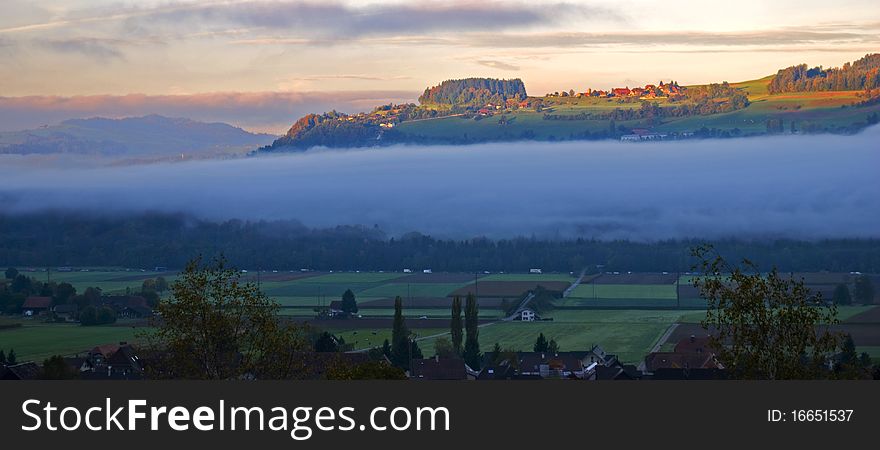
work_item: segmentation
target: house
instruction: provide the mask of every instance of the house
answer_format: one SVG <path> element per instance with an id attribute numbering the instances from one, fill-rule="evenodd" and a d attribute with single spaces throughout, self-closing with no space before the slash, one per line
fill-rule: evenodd
<path id="1" fill-rule="evenodd" d="M 520 312 L 520 315 L 519 320 L 526 322 L 528 322 L 535 321 L 538 317 L 538 315 L 531 309 L 526 308 Z"/>
<path id="2" fill-rule="evenodd" d="M 344 311 L 342 305 L 342 300 L 335 300 L 330 302 L 329 307 L 329 313 L 330 317 L 335 317 L 344 315 Z"/>
<path id="3" fill-rule="evenodd" d="M 440 358 L 436 355 L 434 358 L 413 360 L 409 376 L 411 379 L 420 380 L 468 380 L 468 372 L 467 367 L 463 360 L 456 358 Z"/>
<path id="4" fill-rule="evenodd" d="M 0 366 L 0 380 L 34 380 L 39 379 L 42 373 L 41 367 L 33 362 L 26 362 L 8 366 L 4 365 Z"/>
<path id="5" fill-rule="evenodd" d="M 145 298 L 141 296 L 120 295 L 118 296 L 109 296 L 102 298 L 102 305 L 109 307 L 115 311 L 120 318 L 143 318 L 152 316 L 153 312 Z"/>
<path id="6" fill-rule="evenodd" d="M 432 269 L 424 269 L 422 272 L 425 274 L 430 274 L 432 273 Z"/>
<path id="7" fill-rule="evenodd" d="M 613 88 L 611 92 L 613 96 L 622 97 L 629 96 L 631 92 L 631 90 L 627 87 L 625 88 Z"/>
<path id="8" fill-rule="evenodd" d="M 628 135 L 623 135 L 620 137 L 620 141 L 639 141 L 641 140 L 641 136 L 634 134 L 626 134 Z"/>
<path id="9" fill-rule="evenodd" d="M 81 378 L 91 380 L 133 380 L 144 379 L 144 369 L 143 364 L 135 349 L 125 341 L 118 344 L 105 344 L 97 346 L 88 351 L 86 357 L 81 360 L 72 360 L 70 364 L 79 364 Z"/>
<path id="10" fill-rule="evenodd" d="M 52 308 L 52 311 L 57 321 L 58 319 L 68 322 L 75 322 L 77 319 L 78 309 L 77 305 L 73 304 L 65 304 L 63 305 L 58 305 Z"/>
<path id="11" fill-rule="evenodd" d="M 25 298 L 26 299 L 22 306 L 22 311 L 25 316 L 30 316 L 42 314 L 46 312 L 51 308 L 52 300 L 50 297 L 44 297 L 33 296 Z"/>
<path id="12" fill-rule="evenodd" d="M 529 270 L 530 275 L 531 274 L 542 274 L 542 269 L 540 268 L 533 268 Z"/>
<path id="13" fill-rule="evenodd" d="M 697 337 L 691 334 L 691 336 L 680 340 L 676 345 L 673 352 L 656 352 L 648 354 L 645 359 L 645 371 L 649 373 L 655 373 L 659 370 L 666 369 L 682 369 L 686 370 L 699 369 L 724 369 L 723 365 L 717 361 L 715 353 L 709 347 L 708 337 Z"/>

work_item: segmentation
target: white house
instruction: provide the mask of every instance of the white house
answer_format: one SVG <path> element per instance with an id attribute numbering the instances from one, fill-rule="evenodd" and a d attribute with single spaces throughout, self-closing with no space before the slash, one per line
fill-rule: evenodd
<path id="1" fill-rule="evenodd" d="M 538 268 L 533 268 L 529 270 L 530 275 L 531 274 L 542 274 L 542 269 Z"/>
<path id="2" fill-rule="evenodd" d="M 525 309 L 521 311 L 521 313 L 520 320 L 523 321 L 528 322 L 535 321 L 537 317 L 536 313 L 533 310 L 529 309 Z"/>

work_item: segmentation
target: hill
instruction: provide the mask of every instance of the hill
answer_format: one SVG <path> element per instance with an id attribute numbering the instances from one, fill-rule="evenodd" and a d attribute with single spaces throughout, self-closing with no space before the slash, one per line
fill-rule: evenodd
<path id="1" fill-rule="evenodd" d="M 30 130 L 0 133 L 0 154 L 69 154 L 90 155 L 117 158 L 145 158 L 152 159 L 201 157 L 240 154 L 252 148 L 272 141 L 274 136 L 263 134 L 254 134 L 224 123 L 206 123 L 180 118 L 172 118 L 156 115 L 119 119 L 97 118 L 67 120 L 57 125 Z"/>
<path id="2" fill-rule="evenodd" d="M 877 64 L 880 54 L 874 54 L 840 68 L 808 70 L 813 81 L 788 84 L 779 80 L 801 70 L 799 65 L 780 70 L 778 74 L 743 82 L 684 86 L 672 81 L 632 88 L 571 90 L 527 97 L 521 80 L 469 79 L 447 81 L 425 90 L 418 105 L 383 105 L 368 113 L 349 115 L 334 112 L 299 120 L 286 136 L 260 151 L 301 151 L 315 146 L 336 147 L 358 147 L 407 143 L 430 144 L 465 144 L 496 141 L 601 139 L 642 140 L 748 136 L 785 133 L 854 133 L 878 121 L 880 114 L 880 94 Z"/>

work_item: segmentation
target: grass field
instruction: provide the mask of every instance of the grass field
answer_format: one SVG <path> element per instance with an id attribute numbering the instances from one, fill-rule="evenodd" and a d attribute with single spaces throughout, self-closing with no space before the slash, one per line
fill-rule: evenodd
<path id="1" fill-rule="evenodd" d="M 743 109 L 727 113 L 682 117 L 667 117 L 659 124 L 650 124 L 641 120 L 617 121 L 615 125 L 631 128 L 647 128 L 657 132 L 693 132 L 703 127 L 731 131 L 738 128 L 742 133 L 766 133 L 766 121 L 771 118 L 782 118 L 788 132 L 790 123 L 795 122 L 797 131 L 812 125 L 823 127 L 847 127 L 857 123 L 864 125 L 868 115 L 880 110 L 880 105 L 855 108 L 850 106 L 862 99 L 857 97 L 858 91 L 788 93 L 771 95 L 767 89 L 772 76 L 731 84 L 748 93 L 750 105 Z M 544 114 L 569 115 L 605 113 L 616 108 L 625 109 L 639 108 L 640 102 L 625 103 L 613 98 L 554 98 L 553 105 L 541 112 L 530 110 L 516 110 L 478 120 L 452 117 L 401 123 L 396 129 L 403 133 L 424 138 L 455 139 L 471 141 L 511 140 L 523 137 L 540 140 L 575 139 L 585 132 L 594 133 L 609 130 L 609 121 L 590 119 L 568 120 L 544 120 Z M 652 100 L 662 106 L 668 102 L 664 99 Z M 502 116 L 507 124 L 499 123 Z"/>
<path id="2" fill-rule="evenodd" d="M 394 297 L 399 296 L 405 299 L 409 297 L 445 297 L 452 292 L 466 284 L 452 283 L 416 283 L 412 284 L 394 283 L 390 283 L 360 291 L 360 296 L 380 298 L 383 297 Z"/>
<path id="3" fill-rule="evenodd" d="M 7 351 L 11 348 L 15 349 L 19 361 L 31 360 L 40 362 L 44 359 L 56 354 L 69 355 L 85 351 L 102 344 L 113 344 L 121 341 L 132 342 L 136 341 L 138 329 L 120 324 L 116 324 L 112 326 L 100 326 L 86 327 L 70 324 L 52 324 L 29 321 L 24 321 L 22 327 L 4 330 L 0 330 L 0 349 Z"/>
<path id="4" fill-rule="evenodd" d="M 676 289 L 675 285 L 621 284 L 581 284 L 574 289 L 570 295 L 571 298 L 604 299 L 669 299 L 673 300 L 677 298 Z"/>

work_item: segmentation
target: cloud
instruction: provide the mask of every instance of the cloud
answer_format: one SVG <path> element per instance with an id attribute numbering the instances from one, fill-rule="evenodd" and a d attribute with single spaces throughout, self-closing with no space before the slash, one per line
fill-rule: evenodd
<path id="1" fill-rule="evenodd" d="M 880 42 L 880 38 L 876 31 L 871 32 L 792 30 L 791 29 L 738 32 L 680 31 L 646 32 L 614 32 L 596 33 L 574 32 L 530 33 L 477 33 L 459 38 L 460 45 L 477 47 L 512 48 L 546 47 L 559 48 L 586 47 L 600 47 L 612 45 L 657 47 L 672 45 L 695 47 L 722 46 L 720 47 L 784 45 L 798 45 L 824 43 L 847 44 L 872 44 Z"/>
<path id="2" fill-rule="evenodd" d="M 58 52 L 66 54 L 75 53 L 91 57 L 100 60 L 125 59 L 122 51 L 117 47 L 124 42 L 120 40 L 92 39 L 58 39 L 56 40 L 44 40 L 38 42 L 45 48 Z"/>
<path id="3" fill-rule="evenodd" d="M 346 112 L 356 112 L 369 109 L 376 105 L 392 102 L 397 103 L 413 101 L 419 93 L 404 91 L 347 91 L 343 92 L 272 92 L 250 93 L 225 92 L 183 95 L 149 95 L 135 94 L 119 96 L 105 95 L 62 97 L 52 96 L 0 97 L 0 131 L 10 131 L 32 128 L 69 119 L 99 116 L 114 118 L 159 114 L 174 117 L 185 117 L 202 121 L 217 121 L 229 123 L 253 131 L 264 131 L 282 134 L 298 117 L 313 112 L 322 112 L 335 109 Z"/>
<path id="4" fill-rule="evenodd" d="M 27 212 L 45 209 L 116 212 L 166 211 L 185 212 L 207 219 L 297 219 L 308 226 L 329 227 L 341 224 L 377 225 L 394 234 L 415 230 L 446 237 L 499 237 L 525 235 L 647 240 L 678 238 L 791 238 L 802 239 L 880 237 L 880 184 L 876 183 L 876 167 L 880 167 L 880 155 L 873 144 L 880 136 L 880 128 L 875 127 L 855 136 L 814 135 L 626 144 L 612 141 L 552 143 L 525 142 L 458 146 L 406 146 L 345 151 L 326 151 L 232 160 L 91 169 L 28 167 L 0 164 L 0 195 L 8 212 Z"/>
<path id="5" fill-rule="evenodd" d="M 520 67 L 516 65 L 505 63 L 500 61 L 490 60 L 478 60 L 477 64 L 488 67 L 496 69 L 512 71 L 516 71 L 520 70 Z"/>

